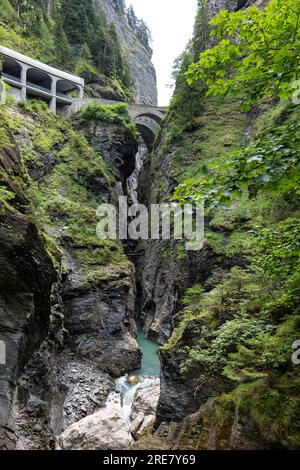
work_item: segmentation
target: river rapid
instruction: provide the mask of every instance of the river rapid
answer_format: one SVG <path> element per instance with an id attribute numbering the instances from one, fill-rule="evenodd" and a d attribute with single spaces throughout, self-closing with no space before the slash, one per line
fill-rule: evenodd
<path id="1" fill-rule="evenodd" d="M 115 391 L 111 392 L 107 399 L 106 406 L 121 409 L 124 416 L 127 421 L 131 421 L 131 414 L 134 397 L 137 390 L 141 388 L 145 388 L 155 384 L 160 384 L 160 362 L 157 353 L 160 346 L 147 338 L 146 339 L 140 324 L 138 322 L 137 341 L 142 352 L 142 357 L 141 368 L 133 371 L 127 375 L 116 379 L 115 384 Z M 127 380 L 131 377 L 136 377 L 139 379 L 139 383 L 132 384 Z"/>

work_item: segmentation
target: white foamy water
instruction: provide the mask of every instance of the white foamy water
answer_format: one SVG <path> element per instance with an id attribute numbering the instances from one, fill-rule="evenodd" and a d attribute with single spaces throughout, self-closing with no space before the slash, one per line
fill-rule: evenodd
<path id="1" fill-rule="evenodd" d="M 116 379 L 115 384 L 115 391 L 111 392 L 106 402 L 106 407 L 115 408 L 121 410 L 125 419 L 129 422 L 131 421 L 131 415 L 134 397 L 137 390 L 140 389 L 146 388 L 152 385 L 160 385 L 160 380 L 159 376 L 160 372 L 160 363 L 157 354 L 159 345 L 146 338 L 145 337 L 139 320 L 137 323 L 138 328 L 137 335 L 137 340 L 140 348 L 143 354 L 142 358 L 141 367 L 131 372 L 130 376 L 138 377 L 139 381 L 137 384 L 132 384 L 128 382 L 128 375 Z"/>
<path id="2" fill-rule="evenodd" d="M 142 168 L 145 157 L 147 155 L 148 151 L 147 147 L 144 141 L 140 138 L 139 140 L 138 151 L 136 155 L 135 162 L 135 168 L 133 172 L 127 180 L 127 191 L 129 199 L 132 204 L 138 204 L 138 187 L 140 172 Z"/>
<path id="3" fill-rule="evenodd" d="M 142 388 L 146 388 L 154 384 L 160 384 L 160 379 L 156 377 L 148 377 L 144 378 L 140 377 L 140 382 L 137 384 L 132 384 L 128 383 L 127 378 L 129 377 L 125 376 L 116 380 L 116 390 L 110 393 L 106 402 L 107 407 L 117 408 L 122 410 L 124 417 L 127 421 L 130 421 L 130 418 L 134 396 L 137 390 Z"/>
<path id="4" fill-rule="evenodd" d="M 110 393 L 106 401 L 106 407 L 115 408 L 121 408 L 121 396 L 119 392 L 114 391 Z"/>

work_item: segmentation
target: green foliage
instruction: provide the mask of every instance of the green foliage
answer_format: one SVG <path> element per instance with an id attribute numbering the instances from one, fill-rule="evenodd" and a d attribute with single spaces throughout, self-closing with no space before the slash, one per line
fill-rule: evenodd
<path id="1" fill-rule="evenodd" d="M 0 128 L 0 149 L 8 149 L 12 146 L 11 141 L 10 135 L 8 134 L 7 129 L 3 128 Z"/>
<path id="2" fill-rule="evenodd" d="M 192 385 L 196 393 L 202 394 L 202 388 L 210 388 L 215 395 L 226 386 L 233 391 L 216 399 L 205 426 L 216 431 L 216 442 L 223 448 L 230 447 L 230 438 L 236 417 L 245 415 L 264 436 L 271 436 L 286 446 L 299 446 L 300 438 L 299 426 L 294 417 L 299 417 L 299 368 L 292 364 L 292 342 L 300 338 L 300 330 L 299 189 L 299 106 L 281 98 L 292 97 L 293 81 L 299 73 L 299 1 L 270 1 L 264 12 L 252 7 L 232 13 L 223 10 L 212 22 L 213 36 L 208 40 L 207 8 L 204 2 L 200 1 L 194 39 L 176 70 L 177 84 L 163 139 L 166 143 L 162 153 L 157 153 L 164 159 L 167 151 L 172 175 L 179 182 L 185 179 L 175 191 L 174 199 L 184 202 L 206 201 L 206 220 L 204 256 L 212 252 L 211 276 L 203 285 L 195 284 L 180 301 L 185 306 L 178 316 L 180 320 L 168 342 L 164 345 L 162 353 L 179 359 L 181 379 Z M 199 107 L 188 106 L 192 101 L 197 86 Z M 200 52 L 200 62 L 187 67 L 192 57 L 197 61 Z M 243 113 L 239 106 L 242 101 L 244 111 L 252 107 L 251 112 Z M 241 266 L 230 268 L 235 263 Z M 191 84 L 186 83 L 187 75 Z"/>
<path id="3" fill-rule="evenodd" d="M 205 81 L 201 78 L 189 82 L 189 86 L 187 86 L 186 75 L 194 62 L 198 57 L 200 52 L 205 50 L 209 37 L 210 26 L 208 20 L 207 0 L 198 0 L 198 6 L 196 19 L 194 29 L 194 35 L 192 40 L 188 45 L 186 49 L 175 61 L 173 69 L 173 79 L 175 79 L 176 85 L 175 92 L 172 98 L 170 109 L 175 113 L 176 119 L 186 122 L 191 122 L 193 118 L 199 116 L 200 112 L 204 110 L 204 105 L 203 100 L 206 90 Z"/>
<path id="4" fill-rule="evenodd" d="M 215 230 L 231 232 L 240 230 L 241 227 L 247 225 L 251 218 L 251 210 L 250 212 L 252 206 L 246 198 L 245 198 L 236 205 L 230 208 L 221 208 L 211 214 L 210 227 Z M 249 224 L 249 228 L 252 228 L 251 221 Z"/>
<path id="5" fill-rule="evenodd" d="M 192 287 L 188 289 L 187 290 L 184 297 L 181 300 L 182 304 L 187 306 L 191 305 L 193 306 L 198 305 L 199 302 L 204 292 L 202 285 L 198 284 L 197 284 Z"/>
<path id="6" fill-rule="evenodd" d="M 91 104 L 86 106 L 80 111 L 79 116 L 79 120 L 81 123 L 94 122 L 104 122 L 112 124 L 119 124 L 122 126 L 135 137 L 138 137 L 139 133 L 135 125 L 131 119 L 128 112 L 128 106 L 124 103 L 113 105 L 105 105 Z"/>
<path id="7" fill-rule="evenodd" d="M 293 191 L 299 194 L 300 184 L 299 174 L 300 164 L 300 126 L 296 106 L 286 105 L 283 121 L 280 125 L 273 126 L 272 130 L 268 129 L 255 137 L 250 146 L 235 152 L 230 156 L 226 155 L 221 161 L 213 162 L 211 166 L 211 177 L 199 181 L 188 180 L 178 187 L 175 196 L 181 199 L 189 198 L 198 200 L 203 198 L 210 203 L 230 206 L 232 199 L 242 197 L 244 190 L 248 191 L 250 198 L 255 197 L 259 191 L 287 193 Z"/>
<path id="8" fill-rule="evenodd" d="M 224 97 L 211 97 L 207 98 L 198 93 L 197 97 L 201 105 L 190 106 L 185 115 L 176 98 L 181 94 L 180 86 L 176 91 L 174 101 L 175 107 L 171 106 L 171 113 L 166 122 L 163 144 L 157 151 L 157 161 L 168 152 L 172 177 L 178 182 L 188 179 L 187 183 L 191 184 L 199 178 L 204 181 L 210 176 L 212 163 L 216 164 L 218 158 L 229 155 L 234 150 L 239 148 L 241 143 L 244 129 L 245 119 L 239 109 L 237 99 L 230 96 Z M 193 89 L 183 82 L 182 86 L 186 88 L 182 95 L 184 103 L 195 102 Z"/>
<path id="9" fill-rule="evenodd" d="M 186 50 L 175 62 L 173 70 L 173 77 L 176 81 L 176 89 L 170 105 L 170 111 L 173 111 L 177 119 L 182 123 L 182 121 L 185 123 L 193 119 L 193 117 L 199 115 L 199 111 L 203 108 L 202 98 L 205 91 L 203 80 L 194 81 L 188 88 L 186 85 L 186 73 L 194 58 L 194 54 L 189 44 Z"/>
<path id="10" fill-rule="evenodd" d="M 284 368 L 288 368 L 291 361 L 291 356 L 293 351 L 291 346 L 294 341 L 298 339 L 299 331 L 299 324 L 300 316 L 288 319 L 277 328 L 276 334 L 270 334 L 276 329 L 271 325 L 263 325 L 257 333 L 248 337 L 246 341 L 238 341 L 237 352 L 232 352 L 229 354 L 228 361 L 224 369 L 224 373 L 233 380 L 238 381 L 242 381 L 255 378 L 259 376 L 267 376 L 270 371 L 274 372 Z"/>
<path id="11" fill-rule="evenodd" d="M 167 344 L 166 348 L 178 347 L 183 334 L 187 335 L 190 327 L 197 338 L 191 346 L 184 348 L 185 358 L 182 364 L 182 372 L 190 374 L 193 370 L 193 376 L 200 374 L 208 367 L 210 372 L 214 371 L 233 381 L 247 381 L 266 376 L 273 370 L 280 370 L 280 368 L 290 366 L 292 350 L 291 346 L 294 340 L 298 339 L 300 332 L 299 312 L 292 318 L 287 317 L 279 326 L 275 324 L 273 318 L 297 311 L 300 292 L 300 271 L 299 252 L 298 221 L 288 219 L 283 223 L 279 223 L 277 227 L 263 232 L 256 252 L 253 256 L 252 269 L 247 271 L 239 268 L 233 268 L 230 275 L 208 292 L 204 292 L 202 286 L 197 285 L 187 291 L 183 301 L 186 306 L 182 321 Z M 281 226 L 281 232 L 277 231 Z"/>
<path id="12" fill-rule="evenodd" d="M 7 203 L 8 202 L 13 199 L 14 199 L 15 195 L 12 191 L 7 190 L 7 189 L 0 186 L 0 203 L 3 204 Z"/>
<path id="13" fill-rule="evenodd" d="M 292 97 L 293 91 L 293 81 L 297 80 L 299 74 L 300 28 L 300 6 L 298 0 L 272 0 L 263 11 L 254 6 L 233 13 L 223 10 L 211 21 L 213 27 L 211 35 L 218 40 L 218 44 L 211 48 L 201 53 L 199 61 L 191 65 L 187 74 L 189 82 L 201 79 L 205 80 L 209 88 L 208 93 L 213 94 L 225 94 L 231 92 L 244 97 L 243 104 L 243 109 L 250 109 L 253 102 L 276 95 L 282 98 Z"/>
<path id="14" fill-rule="evenodd" d="M 27 204 L 25 208 L 21 207 L 37 226 L 41 234 L 47 233 L 47 245 L 52 253 L 58 252 L 60 247 L 72 250 L 73 258 L 78 263 L 77 270 L 82 273 L 82 289 L 91 289 L 102 280 L 120 282 L 119 278 L 125 277 L 131 266 L 120 242 L 98 239 L 96 233 L 97 220 L 96 211 L 98 206 L 107 196 L 110 186 L 116 182 L 100 153 L 89 145 L 83 134 L 74 130 L 70 121 L 54 115 L 42 101 L 32 101 L 12 108 L 4 107 L 0 109 L 1 129 L 6 132 L 7 144 L 12 145 L 9 138 L 11 130 L 20 137 L 21 158 L 19 171 L 16 176 L 10 171 L 1 173 L 0 200 L 2 210 L 8 207 L 19 208 L 15 202 L 15 192 L 26 195 Z"/>
<path id="15" fill-rule="evenodd" d="M 0 22 L 0 43 L 5 46 L 14 49 L 31 56 L 36 59 L 37 55 L 38 46 L 36 42 L 31 38 L 24 37 L 24 28 L 17 23 L 13 22 L 13 26 L 7 19 L 5 22 L 6 23 Z"/>
<path id="16" fill-rule="evenodd" d="M 53 169 L 52 179 L 53 185 L 49 181 L 49 187 L 44 188 L 43 192 L 47 193 L 43 196 L 43 200 L 46 205 L 50 203 L 51 199 L 54 197 L 58 206 L 62 206 L 64 200 L 61 196 L 57 199 L 57 186 L 61 181 L 65 194 L 74 192 L 74 198 L 78 197 L 78 207 L 80 207 L 80 198 L 87 201 L 87 189 L 94 180 L 101 181 L 104 186 L 109 186 L 114 183 L 114 179 L 101 155 L 89 145 L 83 135 L 73 129 L 69 120 L 59 118 L 49 111 L 44 102 L 38 101 L 33 101 L 21 104 L 17 107 L 9 110 L 9 119 L 7 109 L 3 108 L 3 117 L 1 121 L 5 125 L 0 129 L 3 134 L 2 142 L 6 139 L 6 146 L 12 147 L 9 135 L 9 129 L 21 135 L 25 134 L 27 145 L 22 147 L 22 158 L 30 172 L 43 167 L 47 160 Z M 49 197 L 48 190 L 53 193 Z M 18 107 L 22 112 L 18 113 Z"/>
<path id="17" fill-rule="evenodd" d="M 261 255 L 259 260 L 261 268 L 270 276 L 290 276 L 294 273 L 299 270 L 300 264 L 300 223 L 299 218 L 289 218 L 281 222 L 280 222 L 274 226 L 262 228 L 257 234 L 261 251 Z"/>
<path id="18" fill-rule="evenodd" d="M 141 19 L 140 19 L 138 23 L 136 31 L 136 35 L 140 42 L 146 47 L 150 47 L 150 43 L 152 39 L 152 37 L 151 32 L 147 24 Z"/>
<path id="19" fill-rule="evenodd" d="M 190 367 L 195 368 L 209 367 L 210 371 L 223 372 L 225 376 L 234 380 L 259 377 L 261 373 L 257 371 L 246 371 L 243 366 L 242 371 L 243 375 L 238 376 L 236 368 L 235 355 L 229 351 L 240 349 L 255 339 L 258 343 L 262 336 L 267 336 L 271 333 L 273 329 L 272 325 L 266 325 L 263 321 L 249 317 L 241 317 L 233 320 L 229 320 L 216 330 L 211 331 L 203 327 L 201 332 L 202 334 L 202 340 L 198 342 L 197 348 L 192 348 L 187 350 L 187 356 L 182 368 L 183 372 Z M 235 373 L 233 376 L 232 369 L 235 366 Z"/>
<path id="20" fill-rule="evenodd" d="M 223 395 L 215 400 L 214 405 L 215 410 L 218 415 L 222 415 L 232 405 L 233 410 L 237 410 L 240 415 L 245 414 L 250 417 L 257 427 L 259 431 L 263 433 L 268 432 L 268 435 L 275 436 L 285 444 L 294 448 L 299 448 L 300 442 L 299 426 L 300 404 L 298 389 L 300 384 L 299 369 L 296 368 L 281 375 L 273 375 L 272 380 L 263 379 L 257 380 L 252 383 L 241 385 L 231 392 Z"/>
<path id="21" fill-rule="evenodd" d="M 12 21 L 16 19 L 17 15 L 16 11 L 13 6 L 10 2 L 9 0 L 0 0 L 0 9 L 2 18 L 7 21 Z"/>
<path id="22" fill-rule="evenodd" d="M 58 153 L 58 157 L 68 163 L 70 169 L 78 178 L 81 182 L 85 180 L 86 184 L 88 180 L 94 178 L 103 178 L 106 184 L 111 185 L 114 181 L 114 179 L 110 172 L 108 167 L 101 155 L 89 146 L 85 138 L 79 133 L 72 132 L 69 140 Z"/>
<path id="23" fill-rule="evenodd" d="M 192 346 L 185 348 L 185 359 L 182 365 L 182 373 L 189 373 L 192 369 L 194 376 L 209 367 L 210 371 L 214 371 L 234 381 L 247 381 L 267 375 L 271 369 L 279 370 L 284 366 L 290 365 L 292 351 L 291 344 L 298 338 L 300 325 L 299 316 L 288 319 L 278 327 L 274 325 L 272 317 L 275 307 L 274 298 L 280 299 L 285 295 L 283 286 L 277 288 L 277 293 L 275 286 L 264 273 L 258 271 L 254 272 L 247 272 L 235 267 L 227 279 L 209 292 L 205 293 L 197 286 L 188 290 L 184 302 L 187 306 L 181 323 L 166 347 L 174 347 L 184 331 L 189 329 L 192 320 L 192 330 L 197 334 L 197 342 Z M 264 288 L 260 289 L 263 282 Z"/>
<path id="24" fill-rule="evenodd" d="M 208 17 L 207 0 L 198 0 L 198 6 L 195 24 L 194 28 L 194 32 L 192 44 L 194 56 L 194 59 L 197 60 L 199 56 L 200 52 L 204 51 L 207 47 L 209 39 L 210 27 Z"/>

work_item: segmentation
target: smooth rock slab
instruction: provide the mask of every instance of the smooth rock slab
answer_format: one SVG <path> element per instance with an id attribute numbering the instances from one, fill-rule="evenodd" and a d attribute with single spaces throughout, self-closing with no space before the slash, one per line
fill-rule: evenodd
<path id="1" fill-rule="evenodd" d="M 153 415 L 147 415 L 137 430 L 134 435 L 135 440 L 139 440 L 143 435 L 143 434 L 148 428 L 153 427 L 155 420 L 155 416 Z"/>
<path id="2" fill-rule="evenodd" d="M 75 423 L 66 429 L 58 438 L 58 449 L 63 450 L 124 450 L 128 449 L 134 441 L 130 431 L 129 423 L 123 417 L 121 410 L 113 408 L 105 408 Z"/>
<path id="3" fill-rule="evenodd" d="M 148 387 L 142 388 L 137 389 L 134 397 L 132 410 L 131 417 L 134 421 L 137 416 L 141 411 L 145 416 L 150 415 L 155 416 L 160 393 L 160 384 L 153 384 Z"/>
<path id="4" fill-rule="evenodd" d="M 140 412 L 132 423 L 130 429 L 131 433 L 135 439 L 135 437 L 137 432 L 141 426 L 144 420 L 145 416 L 143 412 Z"/>

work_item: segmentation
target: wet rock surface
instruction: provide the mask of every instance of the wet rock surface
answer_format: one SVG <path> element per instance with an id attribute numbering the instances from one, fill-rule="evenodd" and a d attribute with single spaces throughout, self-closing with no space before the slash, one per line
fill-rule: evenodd
<path id="1" fill-rule="evenodd" d="M 14 391 L 18 380 L 26 363 L 35 350 L 41 343 L 47 334 L 51 313 L 50 296 L 52 285 L 56 279 L 55 271 L 51 260 L 40 238 L 36 227 L 25 217 L 12 211 L 3 216 L 0 209 L 0 266 L 0 324 L 1 340 L 5 342 L 6 354 L 6 365 L 0 365 L 0 448 L 13 448 L 15 443 L 14 428 L 14 421 L 11 412 Z"/>
<path id="2" fill-rule="evenodd" d="M 138 426 L 135 426 L 135 428 L 131 430 L 131 432 L 136 442 L 137 441 L 142 437 L 144 433 L 148 431 L 152 431 L 154 423 L 155 423 L 155 416 L 153 415 L 146 415 L 148 416 L 144 416 L 142 421 L 140 422 Z M 137 421 L 134 422 L 137 424 Z"/>
<path id="3" fill-rule="evenodd" d="M 146 430 L 152 429 L 155 422 L 156 416 L 156 412 L 160 391 L 160 385 L 156 382 L 146 387 L 138 388 L 135 393 L 133 399 L 131 413 L 130 417 L 131 419 L 130 431 L 135 440 L 136 441 L 140 439 Z"/>
<path id="4" fill-rule="evenodd" d="M 83 278 L 78 280 L 78 272 L 75 268 L 77 278 L 74 286 L 72 277 L 68 277 L 65 292 L 63 296 L 66 317 L 65 326 L 68 333 L 66 341 L 67 346 L 77 354 L 92 361 L 102 370 L 116 377 L 122 376 L 127 372 L 139 367 L 141 359 L 141 353 L 134 337 L 136 329 L 134 321 L 134 270 L 123 270 L 113 278 L 111 282 L 107 281 L 102 283 L 92 291 L 82 288 Z"/>
<path id="5" fill-rule="evenodd" d="M 159 399 L 157 410 L 157 417 L 156 426 L 158 426 L 163 422 L 179 422 L 187 416 L 197 411 L 209 399 L 234 388 L 234 382 L 224 378 L 221 374 L 216 373 L 212 373 L 208 370 L 202 370 L 203 378 L 201 382 L 195 381 L 193 375 L 183 374 L 180 367 L 183 357 L 182 346 L 187 347 L 193 341 L 194 329 L 199 328 L 199 324 L 194 323 L 190 325 L 189 332 L 186 331 L 180 343 L 173 349 L 165 351 L 160 350 L 160 357 L 162 366 L 161 383 L 161 393 Z"/>
<path id="6" fill-rule="evenodd" d="M 63 406 L 63 423 L 65 428 L 87 416 L 93 413 L 98 409 L 104 406 L 108 395 L 113 390 L 114 386 L 113 382 L 110 376 L 100 371 L 94 364 L 89 361 L 85 361 L 78 358 L 63 354 L 60 361 L 59 368 L 59 385 L 61 390 L 66 390 Z"/>

